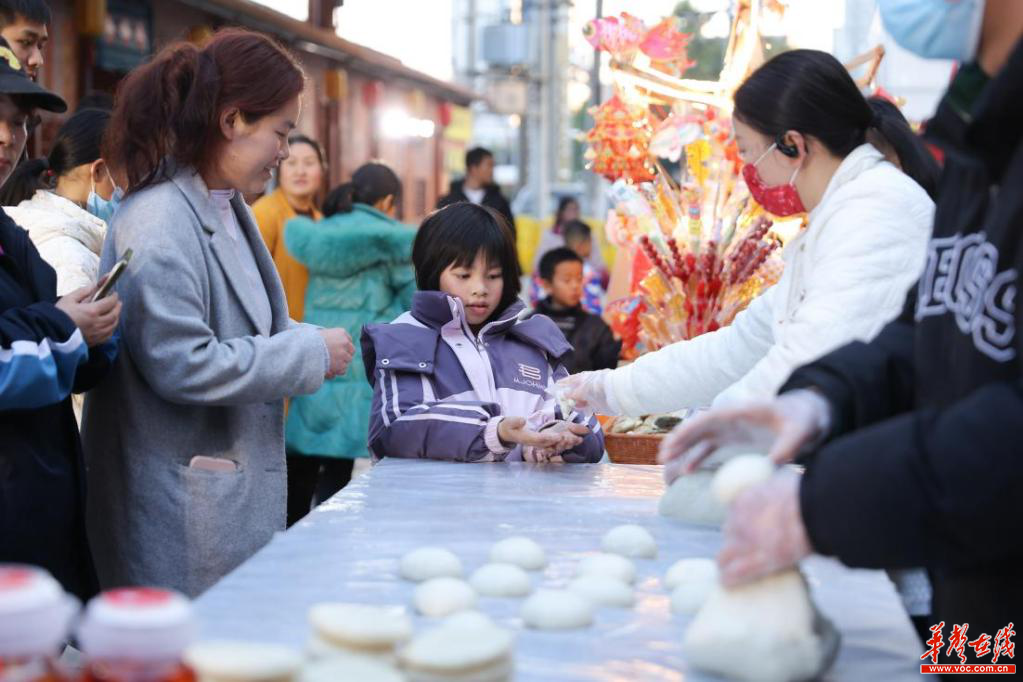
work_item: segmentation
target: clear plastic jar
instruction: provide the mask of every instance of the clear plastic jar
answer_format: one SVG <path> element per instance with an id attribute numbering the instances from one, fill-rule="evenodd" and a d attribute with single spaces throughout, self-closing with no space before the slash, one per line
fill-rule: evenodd
<path id="1" fill-rule="evenodd" d="M 12 564 L 0 564 L 0 682 L 62 682 L 72 679 L 61 668 L 57 661 L 72 620 L 79 610 L 79 604 L 75 598 L 65 593 L 59 583 L 46 571 L 32 566 Z"/>
<path id="2" fill-rule="evenodd" d="M 126 588 L 105 592 L 89 602 L 77 636 L 86 662 L 81 682 L 194 682 L 196 676 L 182 663 L 182 653 L 194 638 L 195 626 L 191 605 L 187 598 L 177 592 L 152 588 Z"/>

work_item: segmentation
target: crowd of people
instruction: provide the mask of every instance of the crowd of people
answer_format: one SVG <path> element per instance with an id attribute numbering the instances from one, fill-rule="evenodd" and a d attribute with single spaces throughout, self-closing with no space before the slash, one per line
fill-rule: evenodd
<path id="1" fill-rule="evenodd" d="M 595 414 L 638 415 L 704 408 L 665 439 L 660 452 L 668 481 L 690 473 L 726 444 L 761 447 L 779 467 L 773 479 L 742 494 L 731 510 L 719 563 L 729 586 L 789 567 L 812 552 L 836 556 L 848 565 L 888 569 L 922 635 L 939 620 L 995 633 L 1023 608 L 1012 501 L 1022 475 L 1016 446 L 1023 420 L 1016 276 L 1022 264 L 1023 5 L 1006 0 L 983 3 L 881 2 L 882 17 L 895 39 L 926 56 L 958 59 L 962 65 L 921 139 L 888 100 L 867 99 L 837 59 L 814 49 L 786 51 L 755 70 L 734 93 L 734 133 L 751 197 L 775 216 L 807 214 L 807 227 L 786 245 L 784 275 L 729 326 L 619 365 L 620 343 L 600 316 L 608 270 L 575 198 L 565 198 L 541 243 L 525 295 L 511 207 L 493 181 L 494 156 L 480 147 L 466 154 L 466 173 L 417 229 L 399 222 L 402 182 L 387 164 L 370 160 L 328 193 L 326 155 L 316 141 L 298 133 L 305 76 L 297 58 L 267 36 L 242 29 L 221 29 L 202 45 L 173 43 L 124 78 L 112 100 L 96 97 L 66 119 L 44 157 L 25 158 L 26 140 L 39 111 L 64 113 L 68 104 L 36 83 L 51 15 L 43 0 L 0 2 L 0 536 L 0 560 L 44 566 L 71 592 L 86 599 L 102 586 L 154 585 L 196 596 L 349 482 L 357 458 L 408 457 L 465 461 L 598 462 L 605 450 Z M 128 257 L 126 271 L 106 295 L 105 274 Z"/>

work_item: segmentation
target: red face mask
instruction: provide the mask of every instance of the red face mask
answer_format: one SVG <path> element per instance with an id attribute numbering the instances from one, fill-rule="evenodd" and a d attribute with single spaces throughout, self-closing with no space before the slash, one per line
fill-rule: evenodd
<path id="1" fill-rule="evenodd" d="M 793 183 L 799 171 L 798 167 L 787 184 L 771 187 L 766 186 L 760 177 L 756 166 L 765 156 L 775 148 L 777 144 L 772 144 L 754 163 L 744 165 L 742 169 L 743 176 L 753 198 L 758 203 L 768 212 L 779 217 L 785 217 L 805 212 L 805 208 Z"/>

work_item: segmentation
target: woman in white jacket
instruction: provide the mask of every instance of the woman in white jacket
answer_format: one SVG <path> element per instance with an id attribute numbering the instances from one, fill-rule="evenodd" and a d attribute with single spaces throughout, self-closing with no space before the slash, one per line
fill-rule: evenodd
<path id="1" fill-rule="evenodd" d="M 933 187 L 938 168 L 896 109 L 870 106 L 842 65 L 826 52 L 795 50 L 777 56 L 752 74 L 735 93 L 734 129 L 744 166 L 743 173 L 753 198 L 778 217 L 808 212 L 808 227 L 785 246 L 785 270 L 779 282 L 757 299 L 727 327 L 643 356 L 633 364 L 614 370 L 579 374 L 564 380 L 577 403 L 605 414 L 644 415 L 772 397 L 793 369 L 851 341 L 869 339 L 896 315 L 907 292 L 922 270 L 935 205 L 922 185 Z M 866 140 L 869 131 L 871 138 L 885 141 L 902 171 Z"/>
<path id="2" fill-rule="evenodd" d="M 26 230 L 40 254 L 57 272 L 57 295 L 62 296 L 78 289 L 94 285 L 99 277 L 100 252 L 107 230 L 105 219 L 116 188 L 100 152 L 101 144 L 110 116 L 109 111 L 86 109 L 76 113 L 60 127 L 49 156 L 22 162 L 4 186 L 0 199 L 7 214 Z"/>

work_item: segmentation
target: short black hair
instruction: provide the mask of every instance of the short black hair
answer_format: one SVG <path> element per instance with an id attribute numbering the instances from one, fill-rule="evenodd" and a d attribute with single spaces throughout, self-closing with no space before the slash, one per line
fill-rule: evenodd
<path id="1" fill-rule="evenodd" d="M 43 0 L 0 0 L 0 30 L 16 22 L 19 16 L 34 22 L 50 25 L 52 18 L 52 14 L 49 5 Z"/>
<path id="2" fill-rule="evenodd" d="M 540 278 L 547 281 L 552 281 L 555 274 L 557 266 L 565 262 L 574 262 L 583 263 L 583 259 L 575 252 L 566 247 L 558 247 L 547 252 L 542 256 L 538 267 Z"/>
<path id="3" fill-rule="evenodd" d="M 436 291 L 440 289 L 440 275 L 450 266 L 471 267 L 481 250 L 490 264 L 501 267 L 504 286 L 501 300 L 493 316 L 499 315 L 518 298 L 521 288 L 521 272 L 513 233 L 506 218 L 491 208 L 466 202 L 458 202 L 435 211 L 424 220 L 419 229 L 413 245 L 412 258 L 418 289 L 425 291 Z"/>
<path id="4" fill-rule="evenodd" d="M 488 158 L 493 158 L 492 152 L 485 148 L 481 147 L 474 147 L 466 153 L 465 161 L 466 169 L 476 167 Z"/>
<path id="5" fill-rule="evenodd" d="M 567 221 L 563 226 L 563 236 L 566 244 L 587 240 L 592 238 L 592 230 L 587 224 L 579 220 Z"/>

